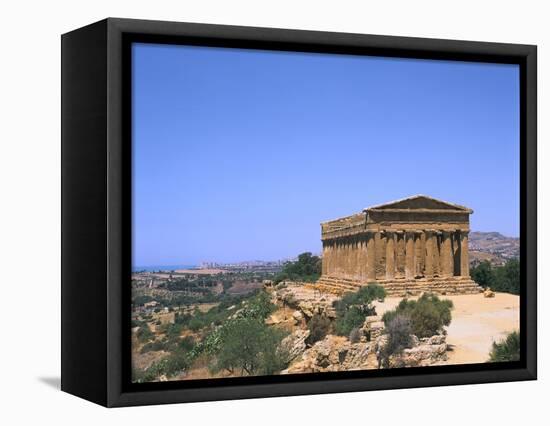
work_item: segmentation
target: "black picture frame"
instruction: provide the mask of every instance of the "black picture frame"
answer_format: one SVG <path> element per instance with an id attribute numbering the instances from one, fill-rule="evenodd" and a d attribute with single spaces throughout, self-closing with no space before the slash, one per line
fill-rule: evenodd
<path id="1" fill-rule="evenodd" d="M 537 180 L 537 47 L 525 45 L 337 33 L 109 18 L 63 35 L 62 44 L 62 390 L 107 407 L 311 394 L 526 380 L 536 380 L 537 319 Z M 312 52 L 520 64 L 520 206 L 520 236 L 521 288 L 520 311 L 521 361 L 516 362 L 331 373 L 136 384 L 130 383 L 130 289 L 131 187 L 130 44 L 137 41 L 146 42 Z"/>

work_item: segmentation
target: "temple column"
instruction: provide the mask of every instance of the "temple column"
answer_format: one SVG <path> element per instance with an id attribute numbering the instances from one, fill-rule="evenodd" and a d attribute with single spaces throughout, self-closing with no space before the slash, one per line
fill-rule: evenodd
<path id="1" fill-rule="evenodd" d="M 424 274 L 426 278 L 433 278 L 434 272 L 434 232 L 431 230 L 426 230 L 425 233 L 426 237 L 425 256 L 425 263 Z"/>
<path id="2" fill-rule="evenodd" d="M 351 243 L 352 245 L 351 238 L 347 236 L 346 241 L 346 276 L 347 278 L 351 278 L 353 267 L 353 259 L 352 252 L 351 247 L 352 249 Z"/>
<path id="3" fill-rule="evenodd" d="M 342 277 L 346 277 L 347 276 L 348 268 L 348 263 L 349 259 L 347 251 L 348 245 L 347 247 L 348 242 L 346 237 L 345 236 L 342 240 Z"/>
<path id="4" fill-rule="evenodd" d="M 329 268 L 328 266 L 329 271 L 329 275 L 334 274 L 335 272 L 335 242 L 336 241 L 332 240 L 330 242 L 330 253 Z"/>
<path id="5" fill-rule="evenodd" d="M 355 263 L 355 267 L 354 272 L 356 280 L 360 280 L 362 276 L 362 269 L 361 264 L 362 260 L 361 245 L 361 240 L 360 236 L 356 235 L 354 238 L 354 249 L 355 257 L 354 255 Z"/>
<path id="6" fill-rule="evenodd" d="M 337 239 L 333 240 L 333 260 L 331 269 L 334 276 L 338 276 L 339 270 L 339 242 Z"/>
<path id="7" fill-rule="evenodd" d="M 357 279 L 361 279 L 361 275 L 359 271 L 359 241 L 357 237 L 357 235 L 356 234 L 353 238 L 353 278 Z"/>
<path id="8" fill-rule="evenodd" d="M 469 254 L 468 235 L 468 231 L 461 231 L 460 234 L 460 275 L 463 277 L 470 277 L 469 268 Z"/>
<path id="9" fill-rule="evenodd" d="M 358 240 L 357 246 L 358 252 L 358 260 L 359 280 L 364 281 L 366 277 L 366 246 L 365 242 L 364 237 L 365 236 L 361 235 Z"/>
<path id="10" fill-rule="evenodd" d="M 441 232 L 439 231 L 435 231 L 433 237 L 434 260 L 433 261 L 434 275 L 437 276 L 441 276 L 440 261 L 441 236 Z"/>
<path id="11" fill-rule="evenodd" d="M 421 231 L 415 231 L 415 262 L 414 271 L 415 277 L 423 275 L 423 266 L 425 258 L 424 245 L 424 241 L 422 240 L 423 232 Z"/>
<path id="12" fill-rule="evenodd" d="M 387 238 L 386 247 L 386 279 L 393 279 L 395 276 L 395 233 L 392 231 L 386 231 L 386 240 Z"/>
<path id="13" fill-rule="evenodd" d="M 395 247 L 396 245 L 395 254 L 395 262 L 396 266 L 395 271 L 395 278 L 404 278 L 405 249 L 405 244 L 404 235 L 403 231 L 395 231 L 396 237 Z"/>
<path id="14" fill-rule="evenodd" d="M 324 241 L 322 242 L 323 246 L 322 263 L 322 276 L 327 275 L 328 254 L 328 247 L 326 242 Z"/>
<path id="15" fill-rule="evenodd" d="M 333 241 L 330 240 L 326 241 L 327 247 L 326 246 L 327 252 L 326 250 L 327 255 L 326 264 L 326 274 L 329 275 L 332 273 L 332 260 L 333 252 L 332 248 L 333 248 L 332 242 Z"/>
<path id="16" fill-rule="evenodd" d="M 372 282 L 376 281 L 376 255 L 375 232 L 371 232 L 367 231 L 366 236 L 367 257 L 366 268 L 366 277 L 368 282 Z"/>
<path id="17" fill-rule="evenodd" d="M 441 272 L 441 276 L 446 277 L 451 277 L 453 274 L 453 266 L 454 266 L 452 249 L 451 240 L 451 233 L 448 231 L 442 231 L 441 251 L 440 258 L 440 262 L 441 266 L 440 268 Z"/>
<path id="18" fill-rule="evenodd" d="M 405 275 L 406 279 L 414 279 L 415 273 L 415 231 L 406 231 L 405 236 L 406 240 L 405 251 Z"/>
<path id="19" fill-rule="evenodd" d="M 352 237 L 348 237 L 347 244 L 347 253 L 348 261 L 347 274 L 348 278 L 352 278 L 353 275 L 354 265 L 353 240 Z"/>
<path id="20" fill-rule="evenodd" d="M 344 248 L 343 243 L 341 238 L 338 238 L 338 257 L 337 270 L 337 274 L 340 278 L 342 275 L 342 270 L 343 266 L 342 264 L 344 257 L 343 258 Z"/>

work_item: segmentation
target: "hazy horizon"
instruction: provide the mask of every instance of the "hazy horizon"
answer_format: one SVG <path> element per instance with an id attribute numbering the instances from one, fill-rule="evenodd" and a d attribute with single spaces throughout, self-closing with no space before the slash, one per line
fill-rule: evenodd
<path id="1" fill-rule="evenodd" d="M 133 263 L 133 269 L 137 270 L 145 268 L 149 269 L 154 268 L 168 268 L 168 270 L 200 266 L 200 264 L 205 263 L 232 264 L 251 262 L 257 261 L 264 262 L 272 262 L 283 261 L 297 258 L 299 254 L 306 252 L 312 253 L 313 255 L 322 256 L 322 246 L 319 238 L 319 248 L 316 250 L 307 250 L 303 252 L 292 254 L 275 259 L 259 258 L 235 259 L 226 261 L 222 261 L 214 259 L 202 259 L 196 262 L 186 262 L 184 261 L 172 263 L 138 264 Z M 472 230 L 469 232 L 487 233 L 498 232 L 504 237 L 509 238 L 520 238 L 517 236 L 509 236 L 496 231 L 488 231 Z"/>
<path id="2" fill-rule="evenodd" d="M 424 60 L 146 44 L 133 45 L 133 266 L 196 264 L 203 262 L 229 263 L 259 259 L 267 261 L 294 257 L 305 251 L 320 253 L 320 222 L 357 213 L 364 208 L 421 193 L 472 208 L 471 230 L 481 232 L 498 232 L 509 237 L 519 236 L 519 67 L 511 65 Z"/>

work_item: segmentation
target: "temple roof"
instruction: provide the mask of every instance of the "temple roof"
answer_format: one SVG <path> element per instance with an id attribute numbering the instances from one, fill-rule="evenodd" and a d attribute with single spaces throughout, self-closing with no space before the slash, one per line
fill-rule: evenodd
<path id="1" fill-rule="evenodd" d="M 369 207 L 363 210 L 364 212 L 375 211 L 409 210 L 413 211 L 416 210 L 430 210 L 469 213 L 473 213 L 473 210 L 461 205 L 455 204 L 440 200 L 424 195 L 416 195 L 402 199 L 382 204 Z"/>

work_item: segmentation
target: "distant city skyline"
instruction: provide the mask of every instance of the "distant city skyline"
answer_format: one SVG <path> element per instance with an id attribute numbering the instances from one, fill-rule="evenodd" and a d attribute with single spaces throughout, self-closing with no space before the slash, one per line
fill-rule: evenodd
<path id="1" fill-rule="evenodd" d="M 205 261 L 224 263 L 255 260 L 273 261 L 293 257 L 304 251 L 321 252 L 320 222 L 360 212 L 363 208 L 420 193 L 472 208 L 471 231 L 496 231 L 513 238 L 519 236 L 519 68 L 515 65 L 405 59 L 146 44 L 133 45 L 133 266 L 195 264 Z"/>

